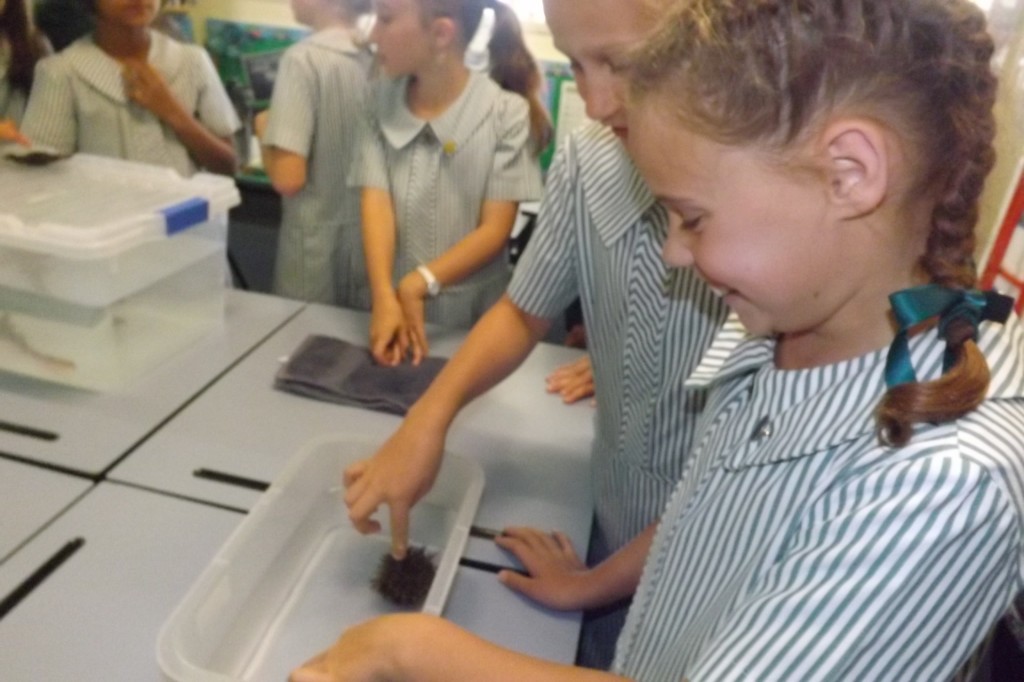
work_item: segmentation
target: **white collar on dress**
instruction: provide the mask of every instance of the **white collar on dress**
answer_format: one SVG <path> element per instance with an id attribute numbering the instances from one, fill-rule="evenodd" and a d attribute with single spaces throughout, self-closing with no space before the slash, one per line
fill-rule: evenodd
<path id="1" fill-rule="evenodd" d="M 387 82 L 378 92 L 378 111 L 380 127 L 389 145 L 396 149 L 402 149 L 414 140 L 428 126 L 436 136 L 447 154 L 454 155 L 491 115 L 501 89 L 487 74 L 471 73 L 466 86 L 455 102 L 439 117 L 431 121 L 422 120 L 413 115 L 406 104 L 407 76 Z"/>
<path id="2" fill-rule="evenodd" d="M 128 103 L 123 81 L 121 65 L 97 46 L 91 34 L 78 39 L 59 54 L 68 61 L 81 78 L 107 97 L 122 103 Z M 150 30 L 151 42 L 147 61 L 170 83 L 176 80 L 185 65 L 186 47 L 158 31 Z"/>

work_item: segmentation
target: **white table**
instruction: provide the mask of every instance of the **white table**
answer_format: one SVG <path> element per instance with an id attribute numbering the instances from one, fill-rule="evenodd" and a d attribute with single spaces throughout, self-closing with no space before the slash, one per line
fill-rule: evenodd
<path id="1" fill-rule="evenodd" d="M 99 476 L 174 414 L 179 408 L 302 308 L 302 303 L 249 292 L 229 290 L 226 297 L 225 324 L 139 379 L 124 390 L 99 393 L 0 372 L 0 420 L 14 428 L 0 428 L 0 454 L 92 476 Z"/>
<path id="2" fill-rule="evenodd" d="M 260 490 L 196 477 L 194 471 L 205 469 L 266 483 L 273 480 L 290 456 L 312 438 L 331 433 L 350 434 L 357 438 L 382 440 L 401 423 L 396 416 L 316 401 L 274 390 L 271 386 L 281 358 L 286 357 L 311 333 L 327 334 L 362 344 L 366 342 L 368 315 L 311 304 L 223 377 L 110 473 L 112 479 L 246 510 L 256 502 Z M 478 459 L 484 467 L 487 483 L 475 524 L 498 529 L 507 525 L 533 525 L 566 531 L 581 548 L 587 545 L 590 523 L 589 455 L 593 429 L 593 410 L 588 404 L 564 405 L 558 397 L 544 392 L 544 377 L 555 368 L 580 356 L 580 351 L 541 343 L 514 374 L 463 410 L 450 433 L 447 449 Z M 468 556 L 486 561 L 508 563 L 489 541 L 471 539 Z M 464 334 L 451 332 L 432 337 L 431 355 L 450 355 L 460 344 Z"/>
<path id="3" fill-rule="evenodd" d="M 16 462 L 0 460 L 0 541 L 0 566 L 14 550 L 90 488 L 93 484 L 85 479 Z"/>
<path id="4" fill-rule="evenodd" d="M 0 599 L 68 543 L 80 537 L 85 543 L 0 621 L 0 677 L 7 682 L 62 681 L 135 682 L 160 680 L 155 652 L 159 627 L 243 516 L 237 513 L 109 483 L 102 483 L 0 567 Z"/>

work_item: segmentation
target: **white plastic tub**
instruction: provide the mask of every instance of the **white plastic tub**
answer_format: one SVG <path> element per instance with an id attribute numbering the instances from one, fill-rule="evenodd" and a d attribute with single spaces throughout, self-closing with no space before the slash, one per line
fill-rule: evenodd
<path id="1" fill-rule="evenodd" d="M 169 169 L 108 158 L 80 155 L 43 167 L 27 167 L 0 159 L 0 369 L 85 388 L 104 389 L 120 387 L 217 325 L 223 318 L 223 290 L 228 208 L 239 203 L 239 194 L 231 178 L 202 174 L 185 180 Z"/>
<path id="2" fill-rule="evenodd" d="M 319 439 L 297 453 L 196 582 L 162 628 L 157 645 L 158 660 L 165 679 L 180 682 L 242 682 L 286 679 L 291 670 L 333 642 L 345 629 L 371 617 L 399 610 L 374 592 L 370 584 L 381 557 L 391 549 L 387 528 L 379 535 L 363 536 L 351 527 L 336 487 L 347 464 L 371 455 L 378 445 L 337 436 Z M 484 475 L 478 463 L 448 453 L 432 490 L 412 511 L 410 541 L 436 553 L 437 573 L 421 611 L 441 615 L 483 490 Z"/>

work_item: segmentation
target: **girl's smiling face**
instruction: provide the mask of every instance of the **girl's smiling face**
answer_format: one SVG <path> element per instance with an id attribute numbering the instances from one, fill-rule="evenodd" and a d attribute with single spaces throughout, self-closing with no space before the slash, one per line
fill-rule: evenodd
<path id="1" fill-rule="evenodd" d="M 657 198 L 676 216 L 663 250 L 666 263 L 678 267 L 693 266 L 725 299 L 752 333 L 766 335 L 802 334 L 833 323 L 855 293 L 845 268 L 848 239 L 831 210 L 824 175 L 809 170 L 799 173 L 784 168 L 765 153 L 750 147 L 732 147 L 719 144 L 685 129 L 669 111 L 656 104 L 657 96 L 630 111 L 629 151 Z"/>

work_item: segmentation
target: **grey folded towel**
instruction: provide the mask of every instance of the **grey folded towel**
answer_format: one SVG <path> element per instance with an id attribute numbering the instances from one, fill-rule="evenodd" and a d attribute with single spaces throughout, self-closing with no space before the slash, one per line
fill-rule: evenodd
<path id="1" fill-rule="evenodd" d="M 274 388 L 320 400 L 396 414 L 402 416 L 423 393 L 447 361 L 443 358 L 427 357 L 416 367 L 407 362 L 395 367 L 377 366 L 367 348 L 353 345 L 341 339 L 319 335 L 309 335 L 276 374 Z"/>

